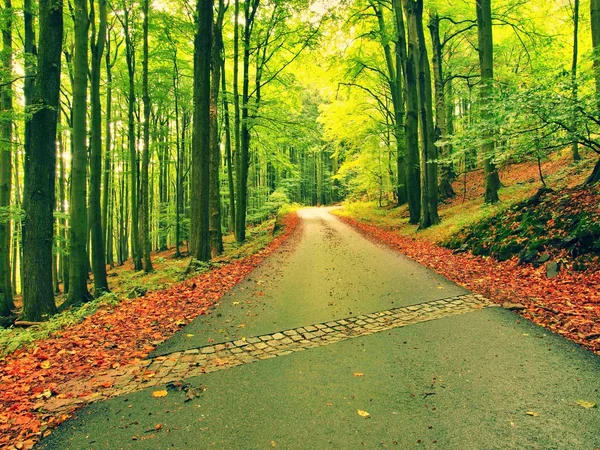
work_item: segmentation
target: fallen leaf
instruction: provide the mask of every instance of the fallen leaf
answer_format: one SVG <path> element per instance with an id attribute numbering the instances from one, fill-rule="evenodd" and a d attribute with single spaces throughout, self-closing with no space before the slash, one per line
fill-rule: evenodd
<path id="1" fill-rule="evenodd" d="M 370 414 L 366 411 L 358 409 L 357 412 L 359 416 L 366 418 L 370 418 Z"/>
<path id="2" fill-rule="evenodd" d="M 41 368 L 44 369 L 49 369 L 51 366 L 51 362 L 48 360 L 44 360 L 40 365 Z"/>
<path id="3" fill-rule="evenodd" d="M 159 391 L 154 391 L 152 392 L 152 396 L 158 398 L 167 396 L 168 394 L 167 390 L 157 390 Z"/>
<path id="4" fill-rule="evenodd" d="M 587 409 L 596 408 L 597 406 L 597 404 L 593 402 L 590 402 L 582 400 L 578 400 L 576 403 L 580 406 Z"/>
<path id="5" fill-rule="evenodd" d="M 356 377 L 363 377 L 364 375 L 363 373 L 359 372 L 355 372 L 352 374 Z"/>
<path id="6" fill-rule="evenodd" d="M 533 411 L 527 411 L 526 414 L 527 415 L 535 417 L 539 417 L 541 415 L 537 412 Z"/>
<path id="7" fill-rule="evenodd" d="M 187 336 L 185 337 L 188 337 L 189 338 L 194 336 L 195 335 L 190 333 L 185 335 Z"/>

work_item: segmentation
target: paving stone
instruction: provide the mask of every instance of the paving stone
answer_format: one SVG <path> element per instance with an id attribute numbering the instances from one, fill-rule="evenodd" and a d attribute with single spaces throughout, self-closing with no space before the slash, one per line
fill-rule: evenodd
<path id="1" fill-rule="evenodd" d="M 402 307 L 355 317 L 349 317 L 336 321 L 311 325 L 267 335 L 238 340 L 158 357 L 140 362 L 131 368 L 110 370 L 102 376 L 113 382 L 113 387 L 100 390 L 96 396 L 85 399 L 64 399 L 69 401 L 61 403 L 60 408 L 69 408 L 78 403 L 95 401 L 124 393 L 128 393 L 151 386 L 157 386 L 162 384 L 258 361 L 288 355 L 292 353 L 370 334 L 453 315 L 479 310 L 486 307 L 497 306 L 481 295 L 464 295 L 406 307 Z M 105 378 L 97 377 L 92 381 L 97 385 Z M 144 376 L 143 372 L 150 372 L 153 376 Z M 62 390 L 68 391 L 68 386 Z"/>

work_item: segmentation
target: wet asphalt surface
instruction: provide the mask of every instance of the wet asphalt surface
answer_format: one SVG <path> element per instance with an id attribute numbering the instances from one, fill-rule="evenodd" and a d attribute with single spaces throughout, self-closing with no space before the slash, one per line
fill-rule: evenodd
<path id="1" fill-rule="evenodd" d="M 185 381 L 204 392 L 188 403 L 183 393 L 171 390 L 165 398 L 152 398 L 152 388 L 85 407 L 37 446 L 46 449 L 207 449 L 353 449 L 363 448 L 490 449 L 594 449 L 600 447 L 600 408 L 583 408 L 576 401 L 600 402 L 600 357 L 501 308 L 487 309 L 396 329 L 191 378 Z M 313 208 L 301 210 L 302 230 L 235 288 L 207 315 L 199 318 L 155 351 L 161 354 L 249 336 L 458 295 L 466 291 L 400 255 L 368 241 L 322 209 Z M 366 419 L 358 411 L 369 412 Z"/>

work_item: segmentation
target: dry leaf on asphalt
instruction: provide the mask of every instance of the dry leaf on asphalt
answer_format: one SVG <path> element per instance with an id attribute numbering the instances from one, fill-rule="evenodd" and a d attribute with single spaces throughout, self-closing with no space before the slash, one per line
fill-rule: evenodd
<path id="1" fill-rule="evenodd" d="M 357 412 L 359 416 L 366 418 L 370 418 L 370 414 L 366 411 L 358 409 Z"/>
<path id="2" fill-rule="evenodd" d="M 363 373 L 359 372 L 355 372 L 352 374 L 356 377 L 363 377 L 364 375 Z"/>
<path id="3" fill-rule="evenodd" d="M 541 415 L 537 412 L 533 411 L 527 411 L 526 414 L 527 415 L 535 417 L 539 417 Z"/>
<path id="4" fill-rule="evenodd" d="M 596 403 L 582 400 L 578 400 L 576 403 L 580 406 L 587 409 L 596 408 Z"/>
<path id="5" fill-rule="evenodd" d="M 158 398 L 167 396 L 168 394 L 167 390 L 159 390 L 157 391 L 153 391 L 152 394 L 153 397 L 157 397 Z"/>

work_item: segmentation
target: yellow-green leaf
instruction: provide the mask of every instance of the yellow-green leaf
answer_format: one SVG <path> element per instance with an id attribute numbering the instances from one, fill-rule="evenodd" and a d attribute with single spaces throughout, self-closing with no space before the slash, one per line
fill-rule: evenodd
<path id="1" fill-rule="evenodd" d="M 366 418 L 370 418 L 370 414 L 366 411 L 358 409 L 357 412 L 359 416 Z"/>
<path id="2" fill-rule="evenodd" d="M 576 403 L 580 406 L 587 409 L 596 408 L 597 406 L 597 404 L 596 403 L 582 400 L 578 400 Z"/>

